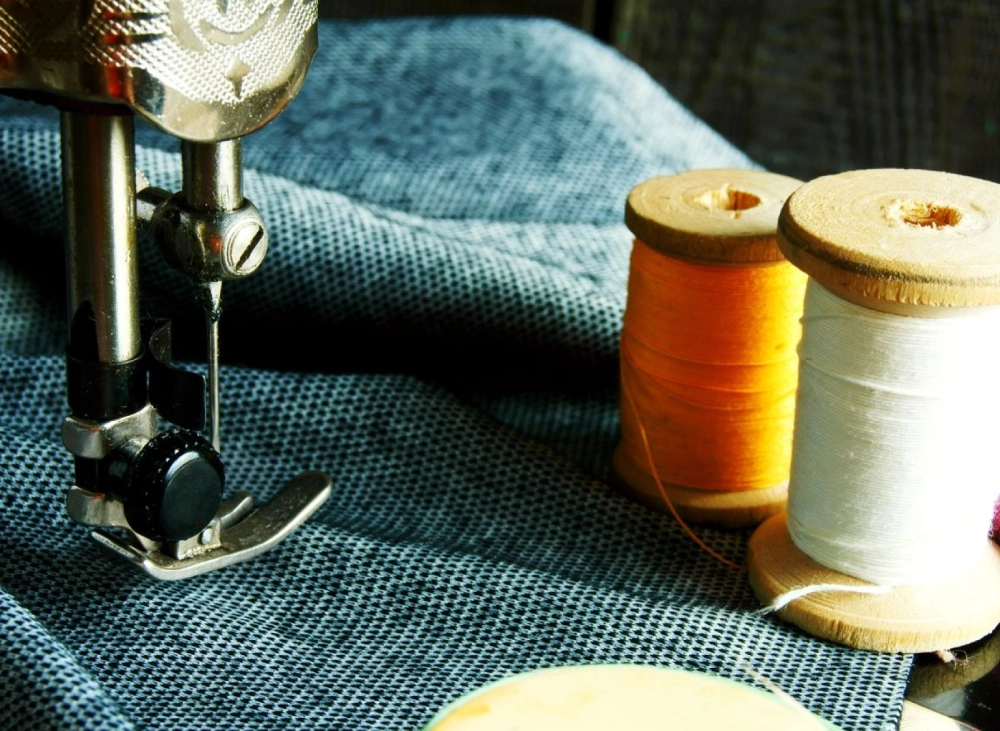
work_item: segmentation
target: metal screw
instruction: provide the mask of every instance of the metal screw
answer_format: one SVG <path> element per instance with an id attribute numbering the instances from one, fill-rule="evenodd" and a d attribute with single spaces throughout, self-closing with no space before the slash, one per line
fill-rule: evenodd
<path id="1" fill-rule="evenodd" d="M 206 545 L 212 542 L 214 538 L 214 532 L 211 527 L 207 527 L 202 531 L 200 535 L 199 540 L 202 545 Z"/>
<path id="2" fill-rule="evenodd" d="M 255 222 L 248 222 L 238 228 L 230 235 L 226 255 L 227 268 L 235 275 L 244 276 L 253 272 L 260 266 L 266 253 L 268 243 L 266 233 L 263 227 Z"/>

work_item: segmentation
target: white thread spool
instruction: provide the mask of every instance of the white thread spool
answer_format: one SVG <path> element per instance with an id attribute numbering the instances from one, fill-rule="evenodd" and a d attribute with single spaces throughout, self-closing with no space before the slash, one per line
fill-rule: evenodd
<path id="1" fill-rule="evenodd" d="M 987 635 L 1000 621 L 1000 552 L 988 540 L 992 500 L 1000 489 L 1000 347 L 1000 280 L 1000 185 L 961 176 L 917 170 L 868 170 L 820 178 L 800 188 L 788 201 L 779 219 L 779 245 L 787 258 L 812 277 L 803 324 L 802 361 L 788 517 L 779 514 L 762 525 L 751 538 L 748 561 L 751 586 L 766 605 L 794 590 L 829 585 L 826 591 L 803 592 L 777 612 L 810 633 L 855 647 L 884 651 L 922 652 L 961 646 Z M 887 422 L 898 425 L 886 434 Z"/>

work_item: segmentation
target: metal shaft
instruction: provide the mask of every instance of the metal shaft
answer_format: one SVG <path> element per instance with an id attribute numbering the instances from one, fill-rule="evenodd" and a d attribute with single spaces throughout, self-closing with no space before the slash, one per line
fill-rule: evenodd
<path id="1" fill-rule="evenodd" d="M 240 207 L 243 202 L 242 179 L 242 153 L 241 140 L 237 138 L 218 142 L 199 142 L 183 141 L 181 146 L 183 171 L 183 192 L 187 204 L 196 210 L 209 211 L 232 211 Z"/>
<path id="2" fill-rule="evenodd" d="M 182 141 L 183 193 L 186 204 L 195 210 L 224 212 L 236 210 L 243 204 L 241 139 L 235 139 L 207 143 Z M 208 383 L 210 439 L 217 452 L 221 449 L 220 420 L 219 349 L 219 320 L 221 313 L 221 280 L 205 283 L 207 301 L 206 314 L 208 342 Z"/>
<path id="3" fill-rule="evenodd" d="M 134 134 L 131 114 L 97 116 L 64 111 L 61 115 L 63 186 L 67 223 L 67 260 L 69 315 L 71 326 L 81 316 L 93 314 L 96 339 L 96 358 L 103 363 L 118 363 L 136 358 L 142 352 L 139 319 L 135 203 Z"/>
<path id="4" fill-rule="evenodd" d="M 219 351 L 219 321 L 221 314 L 221 297 L 222 281 L 205 283 L 207 299 L 206 314 L 208 333 L 208 382 L 210 441 L 217 452 L 221 451 L 220 416 L 220 394 L 219 371 L 220 356 Z"/>

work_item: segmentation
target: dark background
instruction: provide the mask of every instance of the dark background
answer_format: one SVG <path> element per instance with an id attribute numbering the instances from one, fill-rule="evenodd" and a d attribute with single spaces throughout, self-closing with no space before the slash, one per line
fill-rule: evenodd
<path id="1" fill-rule="evenodd" d="M 374 16 L 441 15 L 462 13 L 536 15 L 558 18 L 612 45 L 639 64 L 692 111 L 767 168 L 804 179 L 846 170 L 875 167 L 924 168 L 959 173 L 1000 182 L 998 135 L 1000 123 L 1000 3 L 968 0 L 569 0 L 389 0 L 367 3 L 319 0 L 323 16 L 355 19 Z"/>

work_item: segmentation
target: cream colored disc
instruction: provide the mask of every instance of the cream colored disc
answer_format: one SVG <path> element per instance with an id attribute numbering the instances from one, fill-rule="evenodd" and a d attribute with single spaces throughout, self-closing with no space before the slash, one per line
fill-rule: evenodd
<path id="1" fill-rule="evenodd" d="M 425 726 L 424 731 L 605 731 L 612 729 L 634 731 L 661 731 L 665 729 L 711 731 L 831 731 L 837 728 L 792 701 L 742 684 L 705 674 L 637 665 L 593 665 L 550 668 L 522 674 L 488 686 L 448 706 Z"/>
<path id="2" fill-rule="evenodd" d="M 800 180 L 763 171 L 736 169 L 706 169 L 653 178 L 637 185 L 631 192 L 626 203 L 625 222 L 636 237 L 661 253 L 707 262 L 748 264 L 780 261 L 784 259 L 776 243 L 775 232 L 779 213 L 788 196 L 802 184 Z"/>
<path id="3" fill-rule="evenodd" d="M 1000 549 L 984 536 L 987 547 L 980 562 L 970 571 L 938 584 L 898 586 L 883 594 L 855 594 L 847 592 L 819 592 L 797 599 L 778 611 L 779 616 L 814 635 L 856 648 L 886 652 L 928 652 L 953 648 L 968 644 L 989 634 L 996 626 L 1000 611 Z M 766 605 L 790 590 L 818 584 L 871 586 L 867 582 L 839 573 L 814 561 L 795 546 L 788 534 L 785 513 L 767 519 L 755 532 L 748 543 L 748 568 L 750 584 L 760 601 Z"/>
<path id="4" fill-rule="evenodd" d="M 663 488 L 677 512 L 686 521 L 692 524 L 733 528 L 752 527 L 786 508 L 788 481 L 778 485 L 761 489 L 731 491 L 705 490 L 664 483 Z M 617 485 L 624 491 L 644 504 L 662 512 L 671 513 L 652 475 L 634 462 L 620 444 L 616 449 L 613 458 L 613 468 Z"/>

